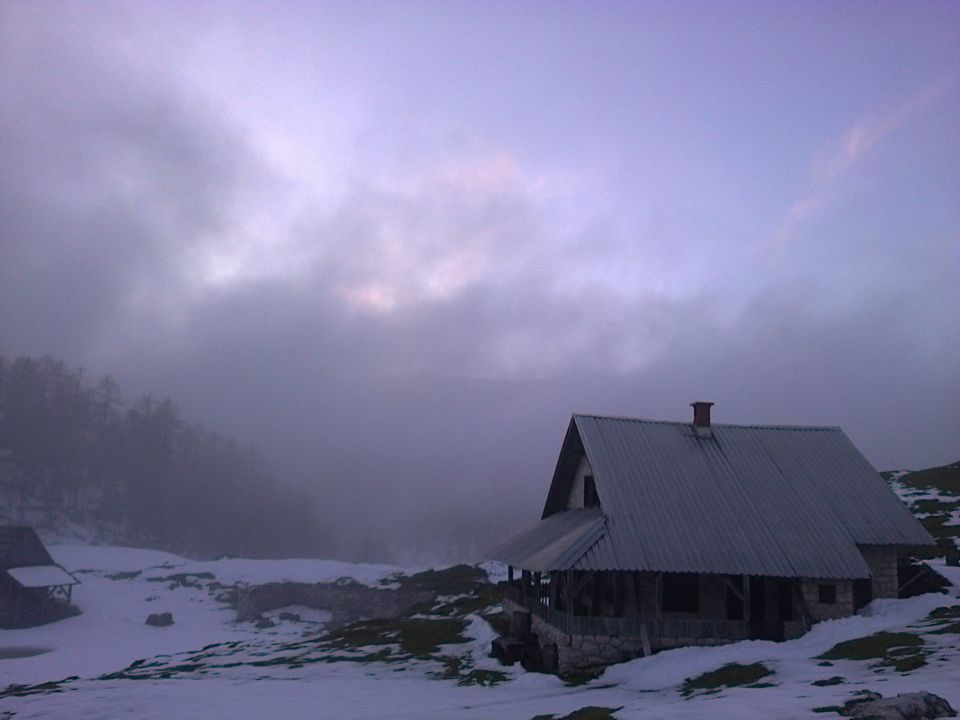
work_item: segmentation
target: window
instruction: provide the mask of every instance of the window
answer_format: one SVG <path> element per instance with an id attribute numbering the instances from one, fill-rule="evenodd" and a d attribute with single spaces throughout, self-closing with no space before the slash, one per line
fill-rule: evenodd
<path id="1" fill-rule="evenodd" d="M 584 507 L 599 507 L 600 503 L 594 479 L 592 475 L 584 475 L 583 504 Z"/>
<path id="2" fill-rule="evenodd" d="M 700 611 L 699 594 L 699 577 L 694 574 L 675 574 L 663 574 L 662 590 L 663 598 L 663 610 L 670 612 L 687 612 L 694 613 Z"/>
<path id="3" fill-rule="evenodd" d="M 818 588 L 818 600 L 820 604 L 836 604 L 836 586 L 833 584 L 820 584 Z"/>

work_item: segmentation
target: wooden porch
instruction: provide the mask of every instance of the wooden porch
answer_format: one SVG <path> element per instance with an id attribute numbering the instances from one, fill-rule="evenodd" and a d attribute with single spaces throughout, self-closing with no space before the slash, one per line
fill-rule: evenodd
<path id="1" fill-rule="evenodd" d="M 515 579 L 511 568 L 510 579 L 502 584 L 507 598 L 564 634 L 586 636 L 607 636 L 644 639 L 644 646 L 654 650 L 681 644 L 714 644 L 751 638 L 780 640 L 803 633 L 810 626 L 797 585 L 786 581 L 766 583 L 747 577 L 711 576 L 711 593 L 699 589 L 686 612 L 674 612 L 678 598 L 664 598 L 664 573 L 646 573 L 644 588 L 629 573 L 557 572 L 540 574 L 525 572 Z"/>

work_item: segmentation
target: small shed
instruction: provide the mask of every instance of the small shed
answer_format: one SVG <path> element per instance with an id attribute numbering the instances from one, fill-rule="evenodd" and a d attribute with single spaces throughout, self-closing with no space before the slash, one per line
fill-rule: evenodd
<path id="1" fill-rule="evenodd" d="M 0 626 L 13 627 L 42 623 L 62 617 L 64 608 L 69 607 L 72 601 L 72 587 L 80 581 L 53 560 L 34 529 L 27 526 L 0 526 Z"/>

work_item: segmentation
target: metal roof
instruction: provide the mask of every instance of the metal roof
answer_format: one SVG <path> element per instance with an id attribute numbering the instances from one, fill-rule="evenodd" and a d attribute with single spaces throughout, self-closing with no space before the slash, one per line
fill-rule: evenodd
<path id="1" fill-rule="evenodd" d="M 857 545 L 933 544 L 933 540 L 838 427 L 821 427 L 712 425 L 708 434 L 698 433 L 690 424 L 574 414 L 567 432 L 544 510 L 542 524 L 570 514 L 567 503 L 580 456 L 587 455 L 606 522 L 595 542 L 566 549 L 566 566 L 586 570 L 614 569 L 828 578 L 865 578 L 871 573 Z M 517 561 L 510 564 L 542 572 Z"/>
<path id="2" fill-rule="evenodd" d="M 536 572 L 569 569 L 594 542 L 603 534 L 605 521 L 600 509 L 578 509 L 555 514 L 534 526 L 511 537 L 490 551 L 490 555 L 508 564 Z"/>

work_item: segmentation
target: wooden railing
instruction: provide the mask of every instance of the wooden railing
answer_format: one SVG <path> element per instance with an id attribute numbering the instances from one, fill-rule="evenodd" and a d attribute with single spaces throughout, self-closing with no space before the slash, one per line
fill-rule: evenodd
<path id="1" fill-rule="evenodd" d="M 748 638 L 750 622 L 724 620 L 669 618 L 662 619 L 634 617 L 577 616 L 548 607 L 535 598 L 525 595 L 517 584 L 502 584 L 506 596 L 564 633 L 579 635 L 602 635 L 622 637 L 641 637 L 643 625 L 651 641 L 656 645 L 664 640 L 677 639 L 704 640 L 732 640 Z"/>

